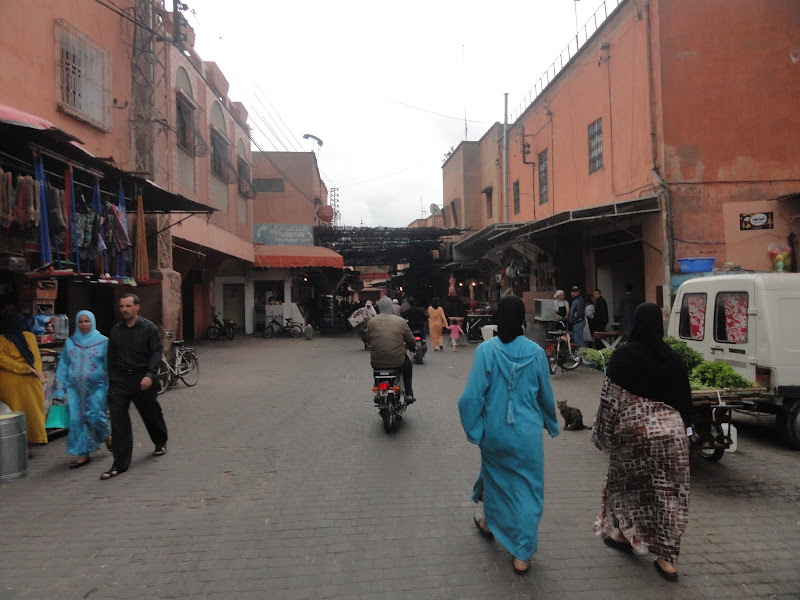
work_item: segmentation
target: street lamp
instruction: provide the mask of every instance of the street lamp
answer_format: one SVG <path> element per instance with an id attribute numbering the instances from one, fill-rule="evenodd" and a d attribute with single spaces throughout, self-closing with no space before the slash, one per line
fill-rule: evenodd
<path id="1" fill-rule="evenodd" d="M 311 134 L 304 134 L 302 139 L 312 139 L 316 141 L 319 147 L 323 147 L 323 141 L 319 138 L 318 137 Z"/>

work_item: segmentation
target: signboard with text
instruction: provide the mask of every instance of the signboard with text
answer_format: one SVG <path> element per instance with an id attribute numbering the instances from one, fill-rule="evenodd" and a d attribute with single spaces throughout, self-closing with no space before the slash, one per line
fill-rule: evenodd
<path id="1" fill-rule="evenodd" d="M 313 227 L 310 225 L 271 223 L 254 223 L 253 228 L 253 239 L 254 243 L 269 245 L 303 245 L 314 246 Z"/>
<path id="2" fill-rule="evenodd" d="M 761 212 L 759 213 L 740 213 L 740 230 L 744 231 L 755 230 L 774 229 L 773 212 Z"/>

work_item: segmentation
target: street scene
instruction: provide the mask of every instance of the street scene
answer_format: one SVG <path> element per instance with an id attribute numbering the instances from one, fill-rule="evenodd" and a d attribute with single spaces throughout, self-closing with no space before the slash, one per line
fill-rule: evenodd
<path id="1" fill-rule="evenodd" d="M 800 277 L 797 236 L 800 232 L 800 3 L 796 0 L 500 0 L 491 6 L 447 0 L 402 4 L 188 0 L 22 0 L 5 2 L 0 28 L 0 430 L 0 600 L 213 598 L 226 599 L 751 599 L 800 600 Z"/>
<path id="2" fill-rule="evenodd" d="M 478 449 L 463 438 L 456 405 L 473 358 L 473 346 L 458 352 L 431 353 L 414 371 L 416 400 L 394 434 L 386 435 L 372 400 L 369 358 L 353 334 L 305 340 L 253 338 L 198 346 L 202 376 L 194 389 L 179 384 L 160 397 L 171 435 L 168 455 L 153 459 L 145 430 L 134 415 L 134 456 L 130 471 L 109 483 L 97 479 L 113 458 L 102 448 L 89 468 L 67 471 L 63 437 L 37 452 L 27 478 L 0 486 L 3 521 L 2 599 L 43 598 L 529 598 L 797 598 L 800 590 L 798 569 L 800 477 L 796 453 L 778 444 L 767 425 L 749 417 L 739 422 L 738 450 L 715 463 L 693 458 L 689 525 L 684 535 L 678 587 L 661 580 L 647 558 L 621 555 L 592 534 L 608 457 L 592 445 L 589 431 L 566 431 L 545 443 L 545 504 L 539 546 L 528 577 L 522 580 L 511 571 L 508 552 L 480 537 L 472 522 L 471 488 L 479 468 Z M 581 409 L 588 425 L 594 420 L 602 374 L 583 368 L 553 377 L 554 396 Z"/>

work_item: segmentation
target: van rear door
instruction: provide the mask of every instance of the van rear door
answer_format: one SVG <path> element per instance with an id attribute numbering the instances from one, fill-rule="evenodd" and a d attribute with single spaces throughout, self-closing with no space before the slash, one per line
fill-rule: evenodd
<path id="1" fill-rule="evenodd" d="M 707 330 L 710 340 L 709 350 L 716 361 L 724 361 L 730 364 L 736 372 L 751 381 L 755 381 L 757 326 L 758 309 L 754 292 L 755 288 L 753 281 L 739 280 L 731 288 L 714 291 L 712 303 L 708 308 L 710 314 L 707 320 Z"/>

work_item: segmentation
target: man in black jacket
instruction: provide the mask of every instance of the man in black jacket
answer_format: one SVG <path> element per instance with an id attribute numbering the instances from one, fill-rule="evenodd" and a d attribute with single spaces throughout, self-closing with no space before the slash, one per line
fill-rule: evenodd
<path id="1" fill-rule="evenodd" d="M 162 355 L 162 345 L 158 331 L 154 323 L 139 316 L 140 302 L 136 294 L 128 293 L 121 296 L 118 307 L 123 320 L 114 325 L 109 333 L 108 356 L 109 382 L 109 408 L 111 413 L 113 466 L 101 476 L 102 480 L 110 479 L 128 470 L 131 462 L 133 442 L 129 408 L 132 400 L 140 415 L 155 446 L 153 456 L 166 455 L 167 429 L 157 397 L 159 386 L 157 375 Z"/>
<path id="2" fill-rule="evenodd" d="M 609 320 L 608 306 L 606 301 L 602 296 L 601 289 L 595 289 L 593 292 L 593 300 L 595 307 L 594 317 L 588 320 L 591 333 L 593 334 L 597 331 L 605 331 Z M 597 349 L 602 349 L 604 344 L 599 340 L 594 340 L 594 347 Z"/>

